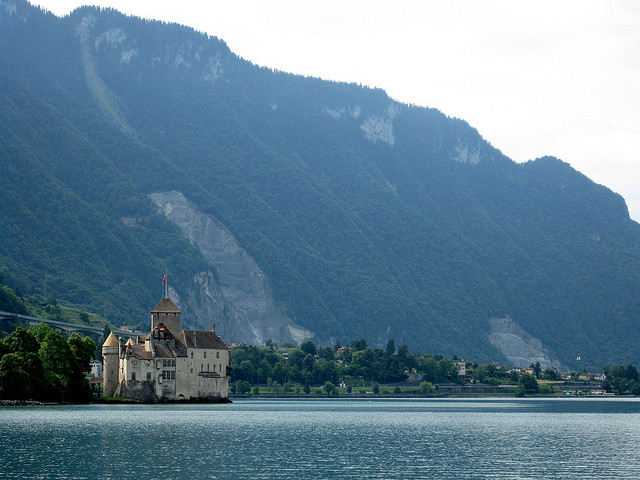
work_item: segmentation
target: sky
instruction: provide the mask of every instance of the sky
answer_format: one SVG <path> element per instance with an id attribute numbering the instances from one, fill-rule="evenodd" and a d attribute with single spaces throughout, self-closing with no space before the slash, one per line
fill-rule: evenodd
<path id="1" fill-rule="evenodd" d="M 35 0 L 31 2 L 61 16 L 84 4 L 112 7 L 126 14 L 184 24 L 224 40 L 235 54 L 256 64 L 288 72 L 382 88 L 396 101 L 438 109 L 447 115 L 463 119 L 478 130 L 485 139 L 515 161 L 523 162 L 547 155 L 558 157 L 596 182 L 624 196 L 633 219 L 640 222 L 640 3 L 636 0 L 325 0 L 182 0 L 178 2 L 155 0 Z"/>

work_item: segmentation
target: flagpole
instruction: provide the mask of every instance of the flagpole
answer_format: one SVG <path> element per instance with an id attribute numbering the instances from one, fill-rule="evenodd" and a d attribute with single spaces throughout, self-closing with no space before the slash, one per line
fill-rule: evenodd
<path id="1" fill-rule="evenodd" d="M 167 271 L 165 271 L 165 272 L 162 283 L 163 285 L 163 298 L 168 298 L 168 288 Z"/>

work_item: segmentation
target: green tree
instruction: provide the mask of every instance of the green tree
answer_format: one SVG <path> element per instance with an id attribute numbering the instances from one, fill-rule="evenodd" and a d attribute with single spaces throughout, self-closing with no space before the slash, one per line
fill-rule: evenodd
<path id="1" fill-rule="evenodd" d="M 314 365 L 316 361 L 314 357 L 310 354 L 307 354 L 302 363 L 302 368 L 303 370 L 308 372 L 312 372 L 313 368 Z"/>
<path id="2" fill-rule="evenodd" d="M 0 310 L 14 313 L 19 314 L 27 314 L 27 309 L 24 300 L 18 296 L 15 292 L 6 286 L 0 285 Z"/>
<path id="3" fill-rule="evenodd" d="M 387 343 L 386 349 L 385 352 L 387 356 L 390 356 L 394 354 L 395 352 L 395 346 L 394 339 L 389 339 Z"/>
<path id="4" fill-rule="evenodd" d="M 637 382 L 640 380 L 639 375 L 637 368 L 633 365 L 629 363 L 625 370 L 625 376 L 627 380 L 634 380 Z"/>
<path id="5" fill-rule="evenodd" d="M 314 356 L 317 354 L 317 348 L 313 340 L 308 339 L 308 340 L 303 341 L 300 345 L 300 350 L 305 353 Z"/>
<path id="6" fill-rule="evenodd" d="M 53 329 L 48 325 L 43 322 L 38 324 L 30 327 L 29 330 L 35 337 L 40 344 L 50 332 L 53 332 Z"/>
<path id="7" fill-rule="evenodd" d="M 31 398 L 32 394 L 29 376 L 25 370 L 25 362 L 24 357 L 16 353 L 8 353 L 1 358 L 0 363 L 0 398 L 6 399 L 25 400 Z"/>
<path id="8" fill-rule="evenodd" d="M 241 380 L 236 382 L 236 392 L 239 394 L 246 394 L 250 393 L 251 389 L 251 386 L 248 381 Z"/>
<path id="9" fill-rule="evenodd" d="M 252 361 L 248 359 L 241 361 L 239 365 L 232 366 L 233 378 L 237 380 L 253 380 L 255 377 L 255 370 Z"/>
<path id="10" fill-rule="evenodd" d="M 61 334 L 52 330 L 46 336 L 42 342 L 39 349 L 39 355 L 42 360 L 45 369 L 49 370 L 65 378 L 73 368 L 74 356 L 69 344 Z"/>
<path id="11" fill-rule="evenodd" d="M 554 393 L 554 390 L 552 386 L 548 384 L 541 384 L 543 385 L 539 385 L 538 392 L 539 393 L 543 395 L 550 395 Z"/>
<path id="12" fill-rule="evenodd" d="M 297 348 L 291 348 L 288 353 L 288 361 L 289 365 L 293 366 L 297 369 L 301 371 L 303 362 L 306 356 L 306 354 L 301 350 Z"/>
<path id="13" fill-rule="evenodd" d="M 335 395 L 337 394 L 337 390 L 334 384 L 328 381 L 326 381 L 323 387 L 324 390 L 326 394 L 330 396 Z"/>
<path id="14" fill-rule="evenodd" d="M 419 386 L 419 391 L 424 394 L 433 392 L 434 391 L 434 387 L 433 386 L 430 382 L 422 381 Z"/>
<path id="15" fill-rule="evenodd" d="M 372 379 L 377 378 L 375 373 L 379 372 L 379 364 L 376 360 L 376 357 L 373 351 L 370 347 L 366 347 L 365 349 L 354 352 L 352 356 L 351 368 L 353 369 L 355 376 L 363 376 L 367 379 Z"/>
<path id="16" fill-rule="evenodd" d="M 35 336 L 29 331 L 22 327 L 18 326 L 9 336 L 6 340 L 6 343 L 10 350 L 12 352 L 20 354 L 31 353 L 37 353 L 40 347 L 39 343 Z"/>
<path id="17" fill-rule="evenodd" d="M 538 383 L 534 376 L 530 374 L 526 373 L 521 376 L 519 381 L 519 385 L 522 385 L 527 393 L 537 393 L 538 389 Z"/>
<path id="18" fill-rule="evenodd" d="M 90 337 L 81 337 L 78 333 L 74 332 L 69 337 L 68 342 L 76 361 L 78 372 L 83 373 L 90 371 L 90 361 L 94 358 L 97 348 L 95 343 Z"/>
<path id="19" fill-rule="evenodd" d="M 482 365 L 477 367 L 474 372 L 474 378 L 475 382 L 480 383 L 484 383 L 487 379 L 492 377 L 495 375 L 496 369 L 493 364 Z"/>
<path id="20" fill-rule="evenodd" d="M 317 355 L 319 358 L 323 358 L 329 361 L 334 361 L 335 357 L 334 350 L 330 347 L 322 347 L 317 349 Z"/>
<path id="21" fill-rule="evenodd" d="M 365 338 L 362 338 L 358 340 L 354 340 L 351 345 L 352 349 L 355 351 L 361 351 L 366 349 L 367 347 L 367 342 L 363 339 Z"/>

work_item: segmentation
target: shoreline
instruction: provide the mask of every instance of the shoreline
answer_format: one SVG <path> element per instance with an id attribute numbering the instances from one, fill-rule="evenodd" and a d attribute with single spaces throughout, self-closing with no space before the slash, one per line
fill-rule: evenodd
<path id="1" fill-rule="evenodd" d="M 66 405 L 70 406 L 85 405 L 170 405 L 207 404 L 218 404 L 233 403 L 233 400 L 241 399 L 270 400 L 298 400 L 307 399 L 311 400 L 326 399 L 333 400 L 392 399 L 396 400 L 407 399 L 423 399 L 427 400 L 436 399 L 511 399 L 518 398 L 511 394 L 458 394 L 424 395 L 372 394 L 329 395 L 325 394 L 274 394 L 265 393 L 257 395 L 245 394 L 230 394 L 228 401 L 206 402 L 199 401 L 193 402 L 188 401 L 174 402 L 143 402 L 127 399 L 112 400 L 107 402 L 98 400 L 86 403 L 50 402 L 44 402 L 32 400 L 0 400 L 0 407 L 49 406 L 59 406 Z M 525 395 L 524 399 L 608 399 L 631 399 L 640 397 L 631 395 L 535 395 Z"/>

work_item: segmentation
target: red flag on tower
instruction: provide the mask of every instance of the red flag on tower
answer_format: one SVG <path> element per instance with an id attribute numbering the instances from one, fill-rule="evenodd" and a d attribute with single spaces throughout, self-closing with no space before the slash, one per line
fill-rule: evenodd
<path id="1" fill-rule="evenodd" d="M 163 285 L 165 283 L 167 278 L 167 274 L 165 272 L 162 282 Z"/>

